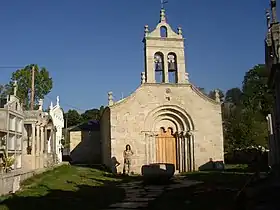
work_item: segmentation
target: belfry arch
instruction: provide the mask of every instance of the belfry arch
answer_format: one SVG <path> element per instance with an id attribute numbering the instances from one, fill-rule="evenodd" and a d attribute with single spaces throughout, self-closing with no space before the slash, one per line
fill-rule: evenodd
<path id="1" fill-rule="evenodd" d="M 148 115 L 145 120 L 145 132 L 146 150 L 148 151 L 146 154 L 146 160 L 147 164 L 152 163 L 165 163 L 174 164 L 177 171 L 181 172 L 194 170 L 194 136 L 192 131 L 194 130 L 194 124 L 190 116 L 181 108 L 177 106 L 172 105 L 168 106 L 161 106 L 151 111 Z"/>

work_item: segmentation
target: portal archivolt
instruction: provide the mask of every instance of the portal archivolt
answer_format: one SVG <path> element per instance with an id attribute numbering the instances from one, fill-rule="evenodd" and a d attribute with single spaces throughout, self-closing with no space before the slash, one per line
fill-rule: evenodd
<path id="1" fill-rule="evenodd" d="M 150 151 L 156 154 L 152 158 L 148 158 L 150 162 L 165 163 L 170 163 L 175 165 L 178 171 L 189 171 L 193 170 L 194 166 L 194 154 L 193 143 L 194 137 L 190 135 L 190 131 L 194 130 L 194 126 L 192 121 L 190 117 L 186 112 L 179 107 L 175 106 L 162 106 L 152 111 L 148 116 L 145 121 L 145 130 L 152 134 L 147 142 L 151 148 Z M 155 138 L 151 138 L 152 135 Z"/>

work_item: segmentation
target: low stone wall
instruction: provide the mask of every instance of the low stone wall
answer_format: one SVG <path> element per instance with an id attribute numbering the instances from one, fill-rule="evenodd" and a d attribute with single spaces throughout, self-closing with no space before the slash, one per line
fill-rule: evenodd
<path id="1" fill-rule="evenodd" d="M 57 167 L 69 163 L 61 163 L 59 164 L 49 168 L 43 168 L 29 171 L 19 170 L 9 173 L 0 175 L 0 196 L 12 193 L 14 193 L 20 189 L 20 183 L 25 180 L 32 177 L 33 176 L 53 169 Z"/>

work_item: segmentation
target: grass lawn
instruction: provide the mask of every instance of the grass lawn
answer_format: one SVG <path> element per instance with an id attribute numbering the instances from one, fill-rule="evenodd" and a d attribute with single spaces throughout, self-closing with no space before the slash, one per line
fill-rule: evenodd
<path id="1" fill-rule="evenodd" d="M 22 185 L 22 190 L 12 196 L 8 196 L 0 205 L 0 210 L 21 210 L 19 209 L 38 210 L 61 210 L 65 209 L 70 210 L 79 209 L 83 210 L 106 209 L 111 204 L 119 202 L 125 198 L 125 194 L 124 190 L 116 186 L 116 183 L 125 182 L 138 179 L 135 177 L 121 177 L 117 178 L 108 173 L 93 168 L 64 165 L 53 170 L 36 176 L 23 182 Z M 171 190 L 165 192 L 158 198 L 150 203 L 149 209 L 154 210 L 168 210 L 185 209 L 192 210 L 199 209 L 220 210 L 231 209 L 234 197 L 237 193 L 244 185 L 246 181 L 250 178 L 251 174 L 242 172 L 239 167 L 231 167 L 222 172 L 196 172 L 183 174 L 185 178 L 191 180 L 201 181 L 204 183 L 195 186 Z"/>
<path id="2" fill-rule="evenodd" d="M 203 184 L 201 184 L 186 188 L 175 189 L 173 190 L 167 191 L 150 205 L 149 209 L 153 210 L 174 209 L 178 209 L 199 210 L 203 209 L 214 210 L 224 210 L 233 209 L 234 198 L 239 190 L 244 186 L 247 181 L 251 176 L 251 174 L 245 173 L 228 172 L 201 172 L 187 173 L 183 175 L 188 179 L 191 180 L 203 181 Z"/>
<path id="3" fill-rule="evenodd" d="M 50 210 L 63 209 L 72 210 L 81 209 L 85 210 L 90 209 L 90 210 L 106 208 L 112 203 L 116 203 L 124 198 L 125 194 L 125 191 L 115 186 L 115 183 L 125 180 L 110 177 L 110 174 L 99 170 L 85 167 L 77 167 L 68 165 L 64 165 L 52 170 L 36 176 L 23 182 L 21 191 L 12 196 L 7 197 L 0 205 L 0 210 L 18 210 L 22 209 L 35 210 Z"/>

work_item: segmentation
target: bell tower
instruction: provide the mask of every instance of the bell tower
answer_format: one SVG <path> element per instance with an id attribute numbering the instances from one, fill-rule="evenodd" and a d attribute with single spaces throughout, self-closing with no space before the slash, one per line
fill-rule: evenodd
<path id="1" fill-rule="evenodd" d="M 184 39 L 182 33 L 182 28 L 178 27 L 177 33 L 172 30 L 166 19 L 165 9 L 162 6 L 160 13 L 160 20 L 158 24 L 154 30 L 150 32 L 147 24 L 145 27 L 145 33 L 143 41 L 144 45 L 145 71 L 145 83 L 173 83 L 184 84 L 188 83 L 188 75 L 186 72 L 185 58 L 184 47 Z"/>

